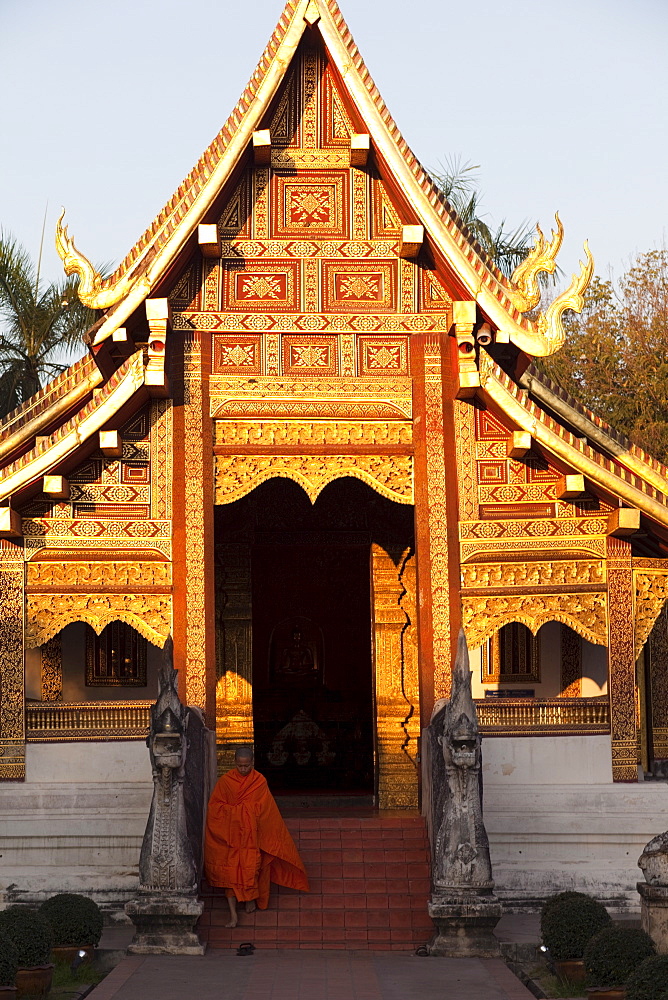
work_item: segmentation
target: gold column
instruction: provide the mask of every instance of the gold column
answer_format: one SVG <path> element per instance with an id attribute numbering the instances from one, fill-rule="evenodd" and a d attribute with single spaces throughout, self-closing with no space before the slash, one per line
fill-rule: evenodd
<path id="1" fill-rule="evenodd" d="M 634 594 L 631 555 L 631 545 L 627 540 L 610 536 L 607 542 L 609 689 L 610 705 L 613 781 L 637 782 L 638 772 L 635 685 L 634 624 L 633 608 Z"/>
<path id="2" fill-rule="evenodd" d="M 252 744 L 254 739 L 252 693 L 252 604 L 250 547 L 246 544 L 230 544 L 216 545 L 216 731 L 218 766 L 221 773 L 234 765 L 234 749 L 241 744 Z"/>
<path id="3" fill-rule="evenodd" d="M 0 625 L 0 780 L 25 780 L 25 705 L 24 672 L 25 588 L 25 566 L 22 548 L 7 541 L 0 541 L 0 605 L 2 611 Z"/>
<path id="4" fill-rule="evenodd" d="M 568 626 L 562 623 L 560 627 L 561 639 L 561 697 L 568 698 L 580 698 L 582 694 L 582 662 L 581 648 L 582 638 Z"/>
<path id="5" fill-rule="evenodd" d="M 406 550 L 396 562 L 381 546 L 373 544 L 372 551 L 373 611 L 373 643 L 377 729 L 378 804 L 380 809 L 416 809 L 418 804 L 418 774 L 416 761 L 420 728 L 415 617 L 415 558 Z"/>
<path id="6" fill-rule="evenodd" d="M 41 646 L 40 652 L 41 664 L 41 701 L 46 702 L 62 701 L 63 686 L 61 633 L 58 633 Z"/>

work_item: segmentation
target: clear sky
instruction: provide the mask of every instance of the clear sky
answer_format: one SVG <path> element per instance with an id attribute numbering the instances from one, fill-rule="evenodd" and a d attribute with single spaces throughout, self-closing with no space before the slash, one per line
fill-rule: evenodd
<path id="1" fill-rule="evenodd" d="M 632 254 L 665 244 L 668 227 L 668 0 L 364 0 L 340 0 L 341 9 L 380 91 L 416 156 L 430 169 L 450 155 L 478 165 L 484 207 L 492 221 L 540 221 L 548 231 L 556 208 L 567 230 L 559 261 L 568 275 L 576 267 L 583 240 L 588 237 L 600 274 L 621 272 Z M 119 262 L 186 175 L 226 119 L 254 68 L 282 10 L 281 0 L 197 0 L 0 0 L 0 62 L 4 76 L 0 109 L 0 223 L 36 255 L 45 208 L 48 203 L 44 272 L 49 279 L 62 273 L 52 242 L 55 222 L 62 204 L 78 247 L 97 264 Z"/>

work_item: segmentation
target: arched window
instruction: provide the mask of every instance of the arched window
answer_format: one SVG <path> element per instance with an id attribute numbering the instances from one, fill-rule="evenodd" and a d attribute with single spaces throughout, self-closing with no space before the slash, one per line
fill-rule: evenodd
<path id="1" fill-rule="evenodd" d="M 107 626 L 99 636 L 90 628 L 86 630 L 86 687 L 115 686 L 124 687 L 147 686 L 147 640 L 128 624 L 115 620 Z"/>
<path id="2" fill-rule="evenodd" d="M 540 682 L 539 641 L 524 624 L 513 622 L 502 627 L 483 647 L 483 683 L 498 682 Z"/>

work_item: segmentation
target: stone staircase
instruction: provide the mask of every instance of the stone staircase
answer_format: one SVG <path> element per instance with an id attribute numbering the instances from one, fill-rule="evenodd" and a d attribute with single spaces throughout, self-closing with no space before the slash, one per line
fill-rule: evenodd
<path id="1" fill-rule="evenodd" d="M 201 940 L 211 948 L 235 948 L 242 942 L 252 942 L 256 948 L 378 950 L 413 950 L 429 941 L 435 930 L 426 910 L 429 891 L 429 848 L 423 819 L 414 813 L 370 814 L 356 817 L 351 809 L 348 814 L 286 817 L 286 823 L 303 859 L 312 887 L 309 895 L 274 886 L 268 910 L 247 915 L 239 906 L 239 925 L 233 930 L 223 926 L 230 917 L 224 891 L 203 884 L 202 892 L 205 908 L 197 928 Z"/>

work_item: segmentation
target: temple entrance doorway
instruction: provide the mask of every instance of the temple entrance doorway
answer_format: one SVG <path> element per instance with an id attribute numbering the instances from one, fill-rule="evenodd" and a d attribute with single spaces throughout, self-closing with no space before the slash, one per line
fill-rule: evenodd
<path id="1" fill-rule="evenodd" d="M 395 588 L 388 599 L 397 609 L 401 594 L 407 591 L 399 576 L 413 552 L 413 507 L 385 499 L 357 479 L 345 478 L 329 484 L 313 504 L 298 484 L 279 477 L 262 484 L 244 498 L 216 508 L 217 688 L 217 724 L 220 765 L 229 766 L 235 744 L 254 742 L 258 769 L 267 777 L 272 791 L 280 795 L 356 797 L 368 802 L 378 793 L 379 723 L 388 721 L 378 709 L 377 673 L 388 674 L 388 663 L 378 664 L 379 655 L 401 657 L 401 643 L 388 642 L 387 621 L 377 622 L 389 576 Z M 412 624 L 404 610 L 393 630 L 396 638 Z M 406 743 L 400 720 L 395 742 Z M 399 715 L 410 715 L 409 705 L 401 704 Z"/>

